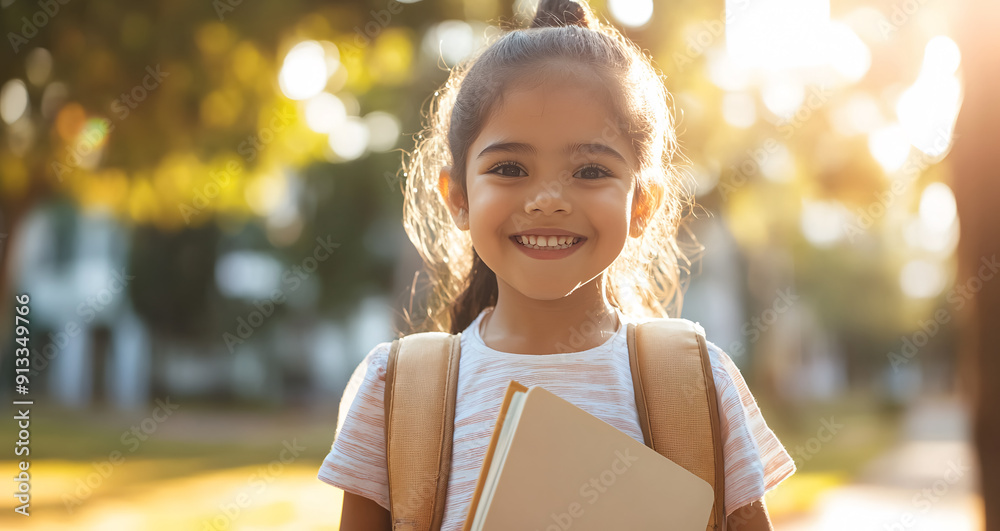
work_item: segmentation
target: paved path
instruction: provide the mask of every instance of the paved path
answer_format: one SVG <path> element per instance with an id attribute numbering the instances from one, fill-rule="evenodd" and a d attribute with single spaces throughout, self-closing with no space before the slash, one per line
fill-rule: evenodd
<path id="1" fill-rule="evenodd" d="M 968 416 L 961 403 L 952 398 L 926 399 L 914 405 L 906 414 L 901 442 L 866 466 L 852 484 L 830 490 L 820 495 L 813 513 L 800 519 L 776 525 L 777 531 L 979 531 L 983 528 L 981 499 L 977 492 L 978 478 L 974 450 L 970 443 Z"/>

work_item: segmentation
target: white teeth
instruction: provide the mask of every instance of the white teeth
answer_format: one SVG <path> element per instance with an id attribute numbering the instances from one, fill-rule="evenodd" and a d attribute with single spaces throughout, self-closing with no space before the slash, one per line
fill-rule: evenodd
<path id="1" fill-rule="evenodd" d="M 549 236 L 547 237 L 530 235 L 532 236 L 515 236 L 515 240 L 521 244 L 530 248 L 554 250 L 565 249 L 580 241 L 580 238 L 576 238 L 561 236 Z"/>

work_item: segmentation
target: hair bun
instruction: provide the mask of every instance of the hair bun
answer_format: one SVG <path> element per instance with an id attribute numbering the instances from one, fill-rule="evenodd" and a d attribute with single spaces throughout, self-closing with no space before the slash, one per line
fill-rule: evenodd
<path id="1" fill-rule="evenodd" d="M 594 27 L 594 17 L 590 10 L 582 4 L 572 0 L 540 0 L 535 17 L 528 28 L 553 27 L 567 26 Z"/>

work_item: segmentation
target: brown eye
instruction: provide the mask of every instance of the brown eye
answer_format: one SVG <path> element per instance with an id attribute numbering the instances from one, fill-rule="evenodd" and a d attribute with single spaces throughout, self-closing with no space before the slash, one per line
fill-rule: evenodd
<path id="1" fill-rule="evenodd" d="M 498 173 L 503 176 L 508 177 L 520 177 L 522 169 L 514 163 L 507 162 L 496 166 L 488 173 Z"/>
<path id="2" fill-rule="evenodd" d="M 583 168 L 579 171 L 578 175 L 580 175 L 582 179 L 589 180 L 593 180 L 601 178 L 605 176 L 609 177 L 613 175 L 611 172 L 598 165 L 591 165 Z"/>

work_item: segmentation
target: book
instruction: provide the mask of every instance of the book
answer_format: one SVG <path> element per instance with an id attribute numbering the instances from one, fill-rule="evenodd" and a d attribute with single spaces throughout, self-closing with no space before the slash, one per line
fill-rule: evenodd
<path id="1" fill-rule="evenodd" d="M 575 531 L 642 530 L 705 531 L 714 501 L 714 491 L 709 483 L 625 433 L 540 386 L 526 387 L 513 380 L 508 385 L 462 531 Z"/>

